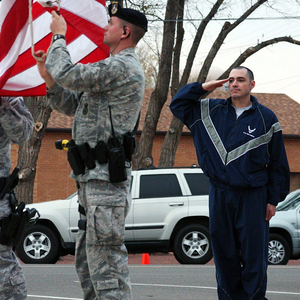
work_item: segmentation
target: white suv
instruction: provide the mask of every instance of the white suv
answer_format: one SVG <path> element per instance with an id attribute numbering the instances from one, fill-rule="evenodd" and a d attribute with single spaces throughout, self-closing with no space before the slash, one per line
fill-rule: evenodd
<path id="1" fill-rule="evenodd" d="M 133 171 L 131 184 L 132 204 L 130 211 L 126 219 L 125 230 L 125 243 L 130 253 L 173 252 L 179 263 L 186 264 L 204 264 L 211 260 L 212 252 L 209 231 L 209 222 L 208 201 L 209 181 L 200 168 L 194 167 L 190 168 L 179 168 L 149 169 Z M 77 197 L 77 192 L 67 199 L 31 204 L 26 206 L 36 208 L 41 216 L 36 225 L 27 228 L 23 237 L 15 249 L 19 257 L 24 263 L 55 263 L 60 255 L 74 253 L 76 234 L 78 230 L 77 223 L 79 219 Z"/>

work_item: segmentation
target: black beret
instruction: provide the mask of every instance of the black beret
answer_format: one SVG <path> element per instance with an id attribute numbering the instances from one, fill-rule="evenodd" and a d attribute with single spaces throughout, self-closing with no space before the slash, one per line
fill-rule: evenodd
<path id="1" fill-rule="evenodd" d="M 147 26 L 148 22 L 147 19 L 144 14 L 136 10 L 127 8 L 122 8 L 119 4 L 118 6 L 118 2 L 113 2 L 109 5 L 108 9 L 110 17 L 113 16 L 117 17 L 128 22 L 132 24 L 140 27 L 147 31 Z"/>

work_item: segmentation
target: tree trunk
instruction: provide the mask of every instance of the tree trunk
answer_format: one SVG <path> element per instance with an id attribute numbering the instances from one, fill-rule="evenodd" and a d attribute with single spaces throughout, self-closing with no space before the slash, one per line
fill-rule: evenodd
<path id="1" fill-rule="evenodd" d="M 177 92 L 177 89 L 179 85 L 179 78 L 180 58 L 183 40 L 184 34 L 183 22 L 184 8 L 185 0 L 179 0 L 179 6 L 177 20 L 177 31 L 176 44 L 174 48 L 173 70 L 172 74 L 171 95 L 173 98 Z M 168 167 L 173 166 L 175 158 L 176 149 L 179 142 L 176 138 L 176 133 L 174 129 L 182 124 L 177 118 L 173 121 L 180 123 L 176 125 L 172 123 L 167 134 L 173 137 L 171 138 L 165 138 L 163 143 L 159 162 L 158 167 Z M 179 140 L 181 135 L 181 130 L 179 134 Z M 175 136 L 172 136 L 174 134 Z"/>
<path id="2" fill-rule="evenodd" d="M 170 127 L 165 138 L 162 146 L 161 155 L 159 162 L 159 167 L 171 167 L 174 165 L 176 152 L 181 136 L 182 132 L 183 124 L 180 120 L 174 117 L 173 116 Z"/>
<path id="3" fill-rule="evenodd" d="M 35 124 L 33 132 L 30 139 L 24 143 L 19 146 L 18 158 L 18 162 L 17 164 L 20 169 L 19 176 L 19 183 L 15 189 L 16 195 L 18 200 L 27 203 L 32 203 L 33 201 L 34 179 L 35 181 L 36 169 L 38 155 L 45 132 L 47 125 L 49 119 L 52 111 L 49 102 L 46 97 L 25 97 L 24 100 L 26 106 L 32 114 Z"/>
<path id="4" fill-rule="evenodd" d="M 172 57 L 175 35 L 175 29 L 176 21 L 169 21 L 164 23 L 163 43 L 162 48 L 161 59 L 159 65 L 158 80 L 154 91 L 151 96 L 150 100 L 140 141 L 133 158 L 133 168 L 142 168 L 151 166 L 153 162 L 152 154 L 153 142 L 159 117 L 163 106 L 167 99 L 169 88 L 171 73 Z M 165 20 L 175 20 L 178 13 L 178 0 L 168 0 L 166 10 Z"/>

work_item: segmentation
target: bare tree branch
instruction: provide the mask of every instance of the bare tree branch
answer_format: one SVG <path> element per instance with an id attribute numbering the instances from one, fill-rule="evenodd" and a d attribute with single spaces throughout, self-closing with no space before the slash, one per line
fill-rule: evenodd
<path id="1" fill-rule="evenodd" d="M 224 41 L 228 34 L 240 24 L 252 13 L 259 7 L 268 0 L 259 0 L 252 6 L 237 20 L 232 24 L 229 22 L 225 22 L 224 26 L 222 27 L 221 31 L 215 41 L 211 48 L 211 49 L 206 58 L 204 62 L 198 77 L 197 81 L 201 82 L 205 82 L 208 72 L 212 64 L 212 63 L 216 56 Z"/>
<path id="2" fill-rule="evenodd" d="M 248 58 L 262 49 L 270 45 L 272 45 L 281 42 L 286 42 L 291 43 L 296 45 L 300 45 L 300 41 L 296 40 L 291 37 L 290 37 L 284 36 L 286 37 L 279 37 L 268 40 L 258 44 L 257 46 L 247 48 L 237 59 L 218 79 L 222 79 L 228 77 L 230 70 L 235 67 L 239 66 Z"/>
<path id="3" fill-rule="evenodd" d="M 209 22 L 215 15 L 218 11 L 221 5 L 223 4 L 224 0 L 218 0 L 212 8 L 208 15 L 206 16 L 200 24 L 193 42 L 192 46 L 188 55 L 187 62 L 179 85 L 177 88 L 179 89 L 186 84 L 190 75 L 191 71 L 194 61 L 199 45 L 201 41 L 206 28 Z"/>

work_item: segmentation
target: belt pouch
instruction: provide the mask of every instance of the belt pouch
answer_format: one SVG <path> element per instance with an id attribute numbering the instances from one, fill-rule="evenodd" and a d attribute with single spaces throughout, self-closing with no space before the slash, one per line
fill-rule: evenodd
<path id="1" fill-rule="evenodd" d="M 108 149 L 106 143 L 102 142 L 104 141 L 99 141 L 96 146 L 95 149 L 95 155 L 97 160 L 99 164 L 103 164 L 107 163 L 108 157 Z"/>
<path id="2" fill-rule="evenodd" d="M 86 142 L 78 146 L 78 151 L 80 156 L 86 165 L 88 169 L 94 169 L 96 166 L 95 161 L 92 154 L 92 151 L 88 143 Z"/>
<path id="3" fill-rule="evenodd" d="M 73 147 L 68 149 L 68 160 L 71 167 L 75 175 L 79 175 L 84 173 L 85 169 L 85 165 L 84 162 L 80 156 L 77 146 Z"/>
<path id="4" fill-rule="evenodd" d="M 0 244 L 10 246 L 12 245 L 13 239 L 17 229 L 18 229 L 20 222 L 20 217 L 18 214 L 12 213 L 10 215 L 2 220 L 2 223 L 0 235 Z"/>
<path id="5" fill-rule="evenodd" d="M 123 137 L 123 143 L 125 155 L 126 159 L 130 161 L 132 160 L 132 154 L 134 153 L 135 147 L 135 137 L 130 133 L 126 133 Z"/>
<path id="6" fill-rule="evenodd" d="M 16 231 L 15 236 L 13 242 L 13 247 L 17 246 L 17 245 L 20 241 L 22 237 L 27 226 L 29 220 L 28 215 L 28 211 L 23 211 L 21 215 L 19 225 Z"/>
<path id="7" fill-rule="evenodd" d="M 125 163 L 125 157 L 124 150 L 123 146 L 118 147 L 112 146 L 108 148 L 109 162 L 109 168 L 110 182 L 114 183 L 121 182 L 127 180 L 126 168 Z"/>

